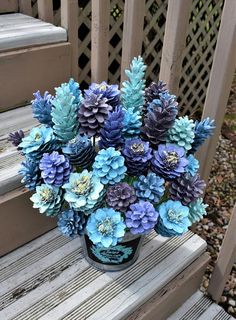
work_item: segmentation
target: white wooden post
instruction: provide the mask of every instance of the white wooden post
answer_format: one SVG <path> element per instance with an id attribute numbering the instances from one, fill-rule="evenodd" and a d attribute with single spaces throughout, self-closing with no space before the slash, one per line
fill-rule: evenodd
<path id="1" fill-rule="evenodd" d="M 201 163 L 201 177 L 207 181 L 210 171 L 222 125 L 224 117 L 233 77 L 235 71 L 236 59 L 236 0 L 225 0 L 219 32 L 209 82 L 202 118 L 209 117 L 216 120 L 215 121 L 216 128 L 212 137 L 202 146 L 197 154 L 197 156 Z"/>
<path id="2" fill-rule="evenodd" d="M 208 289 L 208 291 L 211 296 L 215 301 L 219 302 L 221 296 L 226 282 L 228 277 L 230 273 L 236 258 L 236 231 L 235 233 L 236 227 L 236 205 L 235 205 L 223 242 L 222 246 L 220 250 L 218 258 L 214 269 L 212 275 Z"/>
<path id="3" fill-rule="evenodd" d="M 183 54 L 186 44 L 186 38 L 189 21 L 189 18 L 192 5 L 192 0 L 168 0 L 168 7 L 163 45 L 161 63 L 159 79 L 165 82 L 170 91 L 176 95 L 178 94 L 180 76 L 181 74 L 182 62 Z"/>
<path id="4" fill-rule="evenodd" d="M 20 12 L 27 15 L 32 16 L 32 11 L 31 0 L 19 0 L 19 8 Z"/>
<path id="5" fill-rule="evenodd" d="M 125 69 L 129 68 L 132 58 L 141 54 L 143 35 L 143 29 L 145 9 L 145 0 L 125 0 L 124 17 L 124 22 L 122 44 L 122 51 L 121 74 L 121 84 L 126 78 L 124 71 Z"/>
<path id="6" fill-rule="evenodd" d="M 108 59 L 109 37 L 110 10 L 110 0 L 92 0 L 92 19 L 91 42 L 91 78 L 93 82 L 99 83 L 103 81 L 107 81 L 108 77 Z"/>
<path id="7" fill-rule="evenodd" d="M 52 0 L 39 0 L 37 1 L 38 5 L 38 15 L 41 20 L 51 23 L 53 23 L 53 5 Z"/>
<path id="8" fill-rule="evenodd" d="M 61 0 L 61 26 L 67 29 L 68 36 L 68 40 L 71 44 L 71 74 L 75 80 L 78 80 L 78 1 L 76 0 Z"/>

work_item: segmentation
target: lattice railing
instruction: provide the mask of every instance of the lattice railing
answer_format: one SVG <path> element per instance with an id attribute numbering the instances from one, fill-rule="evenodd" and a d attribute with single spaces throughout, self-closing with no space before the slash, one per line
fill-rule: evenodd
<path id="1" fill-rule="evenodd" d="M 214 53 L 224 0 L 193 0 L 193 2 L 182 68 L 179 90 L 179 98 L 182 114 L 190 113 L 192 114 L 203 107 Z M 145 62 L 148 66 L 146 73 L 147 83 L 158 79 L 159 74 L 163 42 L 167 9 L 167 0 L 146 0 L 146 8 L 144 20 L 144 28 L 142 54 Z M 122 49 L 123 16 L 124 8 L 124 0 L 111 0 L 110 33 L 108 78 L 110 83 L 119 83 L 120 79 L 120 69 Z M 87 0 L 83 0 L 78 2 L 80 7 L 79 14 L 79 27 L 78 31 L 79 43 L 79 55 L 78 59 L 80 83 L 83 89 L 90 83 L 91 71 L 91 8 L 91 1 Z M 54 0 L 54 24 L 60 25 L 60 15 L 59 0 Z M 35 4 L 37 0 L 33 0 L 33 14 L 37 17 L 37 9 Z"/>

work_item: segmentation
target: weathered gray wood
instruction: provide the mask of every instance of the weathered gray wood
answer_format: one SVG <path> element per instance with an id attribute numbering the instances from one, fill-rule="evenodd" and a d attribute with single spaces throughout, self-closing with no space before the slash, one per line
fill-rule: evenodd
<path id="1" fill-rule="evenodd" d="M 24 244 L 42 234 L 55 227 L 55 219 L 49 219 L 44 216 L 39 214 L 36 210 L 32 208 L 32 204 L 29 198 L 29 194 L 25 193 L 19 194 L 11 199 L 0 204 L 0 217 L 1 221 L 0 228 L 0 257 L 10 251 Z"/>
<path id="2" fill-rule="evenodd" d="M 0 24 L 1 28 L 0 37 L 0 51 L 2 51 L 19 48 L 36 45 L 39 45 L 52 43 L 65 42 L 67 39 L 67 34 L 65 29 L 58 27 L 53 26 L 52 24 L 46 23 L 32 17 L 25 16 L 26 18 L 21 14 L 14 14 L 14 19 L 8 15 L 0 15 Z M 26 22 L 24 25 L 24 20 Z"/>
<path id="3" fill-rule="evenodd" d="M 224 287 L 236 258 L 236 231 L 235 233 L 236 227 L 236 206 L 235 204 L 231 217 L 220 251 L 212 275 L 208 289 L 209 293 L 214 300 L 218 302 L 222 294 Z"/>
<path id="4" fill-rule="evenodd" d="M 162 53 L 160 72 L 159 78 L 166 83 L 170 91 L 176 95 L 178 94 L 180 75 L 181 77 L 181 69 L 182 65 L 183 53 L 186 43 L 186 38 L 192 1 L 186 0 L 168 0 L 168 8 L 165 27 L 165 32 Z"/>
<path id="5" fill-rule="evenodd" d="M 69 43 L 70 41 L 71 47 L 71 75 L 75 78 L 73 79 L 78 80 L 78 26 L 78 1 L 76 0 L 61 0 L 61 26 L 65 28 L 67 30 L 68 38 Z"/>
<path id="6" fill-rule="evenodd" d="M 92 0 L 92 19 L 91 42 L 91 81 L 99 83 L 103 81 L 107 81 L 108 77 L 108 57 L 109 35 L 110 9 L 110 0 Z"/>
<path id="7" fill-rule="evenodd" d="M 32 11 L 31 0 L 19 0 L 19 11 L 24 14 L 27 15 L 32 16 Z"/>
<path id="8" fill-rule="evenodd" d="M 37 0 L 38 10 L 38 15 L 40 19 L 50 23 L 53 23 L 53 5 L 52 0 Z"/>
<path id="9" fill-rule="evenodd" d="M 216 304 L 207 297 L 203 295 L 203 293 L 199 291 L 195 291 L 197 292 L 191 296 L 180 308 L 169 317 L 168 316 L 167 320 L 188 320 L 192 319 L 207 320 L 231 320 L 235 319 L 228 314 L 227 314 L 223 308 Z"/>
<path id="10" fill-rule="evenodd" d="M 4 292 L 0 299 L 5 299 L 7 307 L 0 311 L 0 316 L 6 320 L 11 319 L 19 320 L 34 319 L 81 319 L 85 318 L 92 319 L 102 319 L 106 313 L 109 320 L 125 318 L 120 312 L 125 309 L 121 306 L 128 303 L 133 304 L 136 299 L 135 305 L 141 304 L 156 290 L 164 289 L 164 285 L 180 273 L 205 250 L 205 241 L 189 232 L 185 236 L 172 239 L 157 237 L 153 231 L 146 239 L 138 262 L 128 269 L 120 272 L 104 273 L 91 268 L 82 257 L 80 249 L 79 238 L 65 244 L 51 252 L 48 257 L 35 256 L 35 260 L 30 258 L 28 266 L 26 265 L 28 257 L 24 262 L 26 268 L 21 270 L 18 274 L 11 274 L 9 279 L 4 281 L 1 287 Z M 14 302 L 9 294 L 14 288 L 14 284 L 26 289 L 24 296 Z M 35 289 L 29 291 L 36 279 L 40 279 Z M 104 308 L 109 311 L 97 317 L 99 312 Z M 133 309 L 126 307 L 127 314 Z M 111 310 L 114 310 L 114 314 L 110 315 Z M 115 306 L 110 310 L 110 304 Z M 25 260 L 22 255 L 20 260 Z M 40 245 L 36 251 L 40 249 Z"/>
<path id="11" fill-rule="evenodd" d="M 137 56 L 141 54 L 143 35 L 143 28 L 145 9 L 145 0 L 125 0 L 124 17 L 124 22 L 122 42 L 122 50 L 121 73 L 121 83 L 126 79 L 125 70 L 128 69 L 133 57 Z"/>
<path id="12" fill-rule="evenodd" d="M 144 304 L 130 316 L 126 320 L 154 320 L 152 319 L 164 320 L 179 307 L 198 289 L 202 281 L 202 277 L 210 260 L 209 255 L 205 253 L 197 259 L 188 267 L 179 274 L 174 280 L 169 283 L 160 291 Z"/>
<path id="13" fill-rule="evenodd" d="M 15 12 L 19 11 L 18 10 L 18 0 L 1 0 L 0 3 L 0 13 Z"/>
<path id="14" fill-rule="evenodd" d="M 223 121 L 228 98 L 235 69 L 236 63 L 236 1 L 232 0 L 226 0 L 224 6 L 221 23 L 216 46 L 213 62 L 207 93 L 206 99 L 202 116 L 202 118 L 210 117 L 210 118 L 215 119 L 216 128 L 214 131 L 214 135 L 202 146 L 197 155 L 198 159 L 200 160 L 201 166 L 200 173 L 202 178 L 207 181 L 210 171 Z"/>
<path id="15" fill-rule="evenodd" d="M 3 111 L 16 106 L 20 106 L 24 105 L 33 98 L 32 93 L 38 90 L 43 92 L 46 90 L 53 92 L 55 86 L 61 85 L 59 84 L 67 81 L 71 73 L 70 59 L 71 55 L 69 43 L 62 43 L 60 44 L 54 44 L 41 46 L 32 48 L 22 49 L 5 53 L 0 53 L 0 77 L 1 89 L 4 93 L 4 95 L 0 95 L 0 110 Z M 24 73 L 24 80 L 22 83 L 22 76 Z M 14 86 L 14 96 L 12 93 L 12 89 Z"/>

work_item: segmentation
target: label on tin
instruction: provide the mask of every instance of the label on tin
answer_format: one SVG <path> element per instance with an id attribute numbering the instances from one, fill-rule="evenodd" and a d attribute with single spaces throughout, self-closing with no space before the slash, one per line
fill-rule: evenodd
<path id="1" fill-rule="evenodd" d="M 140 237 L 137 238 L 130 241 L 124 242 L 119 243 L 115 246 L 107 248 L 94 245 L 89 239 L 87 235 L 85 235 L 85 239 L 87 247 L 88 255 L 91 259 L 97 262 L 108 265 L 116 265 L 128 262 L 128 261 L 132 260 L 135 254 L 140 241 Z"/>

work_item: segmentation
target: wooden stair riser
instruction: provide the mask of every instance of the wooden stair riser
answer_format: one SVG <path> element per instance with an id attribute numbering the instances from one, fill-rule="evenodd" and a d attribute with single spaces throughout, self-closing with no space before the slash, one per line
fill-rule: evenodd
<path id="1" fill-rule="evenodd" d="M 5 53 L 0 53 L 0 77 L 1 91 L 5 93 L 0 96 L 0 112 L 18 106 L 24 105 L 33 99 L 33 93 L 40 89 L 41 93 L 48 91 L 54 94 L 54 88 L 64 82 L 68 81 L 71 75 L 71 65 L 70 61 L 71 57 L 71 47 L 70 43 L 63 43 L 61 44 L 49 45 L 23 49 Z"/>

